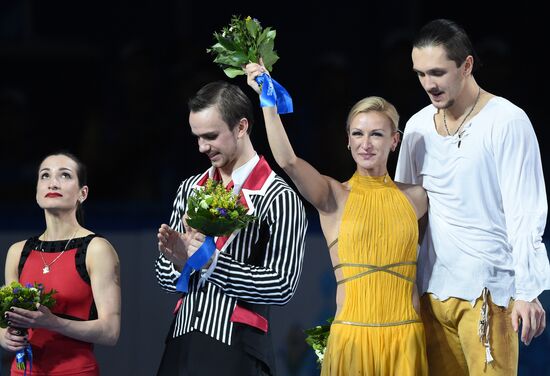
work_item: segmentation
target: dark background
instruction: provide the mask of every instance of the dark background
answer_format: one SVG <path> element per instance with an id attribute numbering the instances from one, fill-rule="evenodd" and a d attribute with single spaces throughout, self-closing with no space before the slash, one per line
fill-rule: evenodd
<path id="1" fill-rule="evenodd" d="M 436 17 L 452 18 L 463 24 L 473 40 L 484 65 L 475 77 L 484 89 L 507 98 L 524 109 L 530 117 L 538 136 L 546 166 L 543 110 L 547 99 L 546 60 L 541 57 L 546 48 L 546 36 L 541 11 L 525 2 L 508 9 L 499 3 L 445 5 L 441 2 L 401 1 L 363 2 L 359 6 L 343 0 L 326 8 L 315 2 L 303 2 L 298 10 L 293 2 L 253 5 L 231 2 L 223 5 L 205 1 L 107 2 L 3 0 L 0 4 L 0 156 L 4 177 L 0 186 L 0 205 L 9 209 L 0 220 L 7 229 L 29 224 L 28 206 L 34 209 L 34 191 L 37 165 L 44 155 L 57 149 L 70 149 L 89 166 L 90 198 L 87 203 L 89 217 L 96 226 L 133 228 L 147 226 L 166 219 L 176 187 L 182 178 L 207 167 L 207 160 L 198 153 L 196 143 L 188 128 L 186 101 L 200 86 L 212 80 L 227 79 L 205 51 L 213 42 L 212 34 L 227 24 L 232 14 L 250 15 L 278 31 L 275 46 L 281 58 L 274 66 L 273 76 L 287 88 L 293 97 L 296 112 L 283 117 L 297 152 L 324 173 L 343 180 L 352 175 L 354 164 L 347 151 L 344 127 L 347 113 L 355 101 L 369 95 L 382 95 L 395 104 L 401 115 L 401 129 L 411 114 L 430 102 L 411 69 L 410 38 L 426 21 Z M 262 124 L 259 120 L 252 134 L 257 151 L 272 161 Z M 238 84 L 258 103 L 256 96 L 241 76 L 231 81 Z M 396 158 L 388 165 L 392 174 Z"/>
<path id="2" fill-rule="evenodd" d="M 545 171 L 550 167 L 543 113 L 548 97 L 546 46 L 548 34 L 541 6 L 528 1 L 516 2 L 512 8 L 501 2 L 371 1 L 340 1 L 324 6 L 312 1 L 266 3 L 190 1 L 55 1 L 1 0 L 0 11 L 0 232 L 33 235 L 43 230 L 43 215 L 34 200 L 37 166 L 44 155 L 64 148 L 78 155 L 88 165 L 90 196 L 85 205 L 88 227 L 102 233 L 150 233 L 153 246 L 157 225 L 168 220 L 175 191 L 182 178 L 208 168 L 208 161 L 198 153 L 196 143 L 188 128 L 186 100 L 205 82 L 226 78 L 205 51 L 213 42 L 212 33 L 227 25 L 232 14 L 249 15 L 278 31 L 274 44 L 281 58 L 274 66 L 273 76 L 288 89 L 294 100 L 295 112 L 282 118 L 297 152 L 324 173 L 345 181 L 353 172 L 355 166 L 346 148 L 345 119 L 353 103 L 367 95 L 381 95 L 395 104 L 401 115 L 401 130 L 412 114 L 430 102 L 412 71 L 410 39 L 423 24 L 433 18 L 451 18 L 462 24 L 470 35 L 484 66 L 475 76 L 482 89 L 507 98 L 524 109 L 530 117 L 539 140 Z M 258 100 L 242 76 L 233 80 L 257 103 L 257 122 L 251 135 L 257 151 L 268 159 L 277 171 L 266 141 Z M 522 351 L 522 364 L 542 362 L 542 350 Z M 311 234 L 319 234 L 317 215 L 307 203 Z M 128 250 L 118 249 L 123 263 L 133 256 Z M 396 155 L 388 163 L 391 176 L 395 170 Z"/>

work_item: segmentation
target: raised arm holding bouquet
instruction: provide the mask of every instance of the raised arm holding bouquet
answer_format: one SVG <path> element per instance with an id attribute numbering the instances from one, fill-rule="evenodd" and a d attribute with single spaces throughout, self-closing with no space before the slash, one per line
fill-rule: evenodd
<path id="1" fill-rule="evenodd" d="M 5 285 L 0 294 L 11 301 L 2 300 L 2 317 L 0 333 L 0 343 L 4 349 L 17 353 L 12 366 L 11 375 L 25 375 L 27 371 L 26 362 L 32 375 L 64 375 L 99 376 L 99 368 L 93 352 L 93 344 L 114 345 L 117 341 L 120 328 L 120 295 L 119 262 L 115 250 L 108 241 L 83 227 L 81 218 L 82 204 L 88 195 L 85 166 L 69 153 L 61 152 L 47 156 L 40 164 L 36 192 L 37 203 L 44 210 L 46 227 L 43 233 L 12 245 L 7 254 L 5 269 Z"/>
<path id="2" fill-rule="evenodd" d="M 356 164 L 356 172 L 347 182 L 341 182 L 322 174 L 307 162 L 296 155 L 275 107 L 262 107 L 268 139 L 275 160 L 293 181 L 303 196 L 318 210 L 322 230 L 327 242 L 338 286 L 336 297 L 337 311 L 331 326 L 326 351 L 323 346 L 327 331 L 325 326 L 308 331 L 308 341 L 322 358 L 321 375 L 427 375 L 427 366 L 423 325 L 415 306 L 416 251 L 418 240 L 418 219 L 428 210 L 425 191 L 419 186 L 395 184 L 387 174 L 388 155 L 395 150 L 399 142 L 398 113 L 392 104 L 380 97 L 367 97 L 356 103 L 350 110 L 346 125 L 348 140 L 347 148 Z M 253 63 L 246 65 L 247 82 L 257 93 L 261 92 L 256 80 L 259 75 L 268 73 L 266 67 Z"/>

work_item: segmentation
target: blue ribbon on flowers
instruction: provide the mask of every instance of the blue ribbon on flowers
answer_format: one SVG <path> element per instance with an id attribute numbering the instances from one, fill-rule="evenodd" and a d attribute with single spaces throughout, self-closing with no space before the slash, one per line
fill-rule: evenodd
<path id="1" fill-rule="evenodd" d="M 32 357 L 33 359 L 32 349 L 30 345 L 27 345 L 26 347 L 16 352 L 16 358 L 17 368 L 19 369 L 23 369 L 24 371 L 24 375 L 26 375 L 26 363 L 28 359 L 29 365 L 29 375 L 33 374 L 32 373 Z"/>
<path id="2" fill-rule="evenodd" d="M 176 286 L 176 290 L 183 293 L 188 293 L 188 284 L 191 273 L 194 270 L 199 270 L 209 261 L 213 254 L 216 248 L 216 245 L 212 236 L 206 236 L 205 240 L 199 249 L 190 257 L 188 259 L 177 282 Z"/>
<path id="3" fill-rule="evenodd" d="M 266 73 L 262 73 L 255 79 L 261 89 L 260 100 L 261 107 L 270 107 L 277 106 L 277 112 L 280 114 L 293 113 L 293 106 L 292 99 L 286 89 Z"/>

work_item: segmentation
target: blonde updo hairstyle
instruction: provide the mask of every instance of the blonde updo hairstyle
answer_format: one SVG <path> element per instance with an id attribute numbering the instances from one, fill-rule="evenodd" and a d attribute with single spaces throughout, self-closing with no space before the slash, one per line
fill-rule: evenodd
<path id="1" fill-rule="evenodd" d="M 351 109 L 348 115 L 346 125 L 346 131 L 349 135 L 350 125 L 351 123 L 356 116 L 361 113 L 367 113 L 371 111 L 376 111 L 381 113 L 385 115 L 391 122 L 393 132 L 399 132 L 399 115 L 394 105 L 393 105 L 382 97 L 374 96 L 369 96 L 357 102 Z"/>

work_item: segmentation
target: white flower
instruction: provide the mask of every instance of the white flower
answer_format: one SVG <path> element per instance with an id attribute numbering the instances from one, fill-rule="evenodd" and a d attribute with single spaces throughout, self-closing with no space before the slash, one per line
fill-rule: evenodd
<path id="1" fill-rule="evenodd" d="M 201 208 L 207 210 L 205 209 L 209 209 L 209 206 L 205 199 L 203 200 L 201 200 L 200 204 L 199 204 Z"/>
<path id="2" fill-rule="evenodd" d="M 316 349 L 315 352 L 315 353 L 317 356 L 320 362 L 324 361 L 323 360 L 324 354 L 324 350 L 325 349 L 321 350 Z"/>

